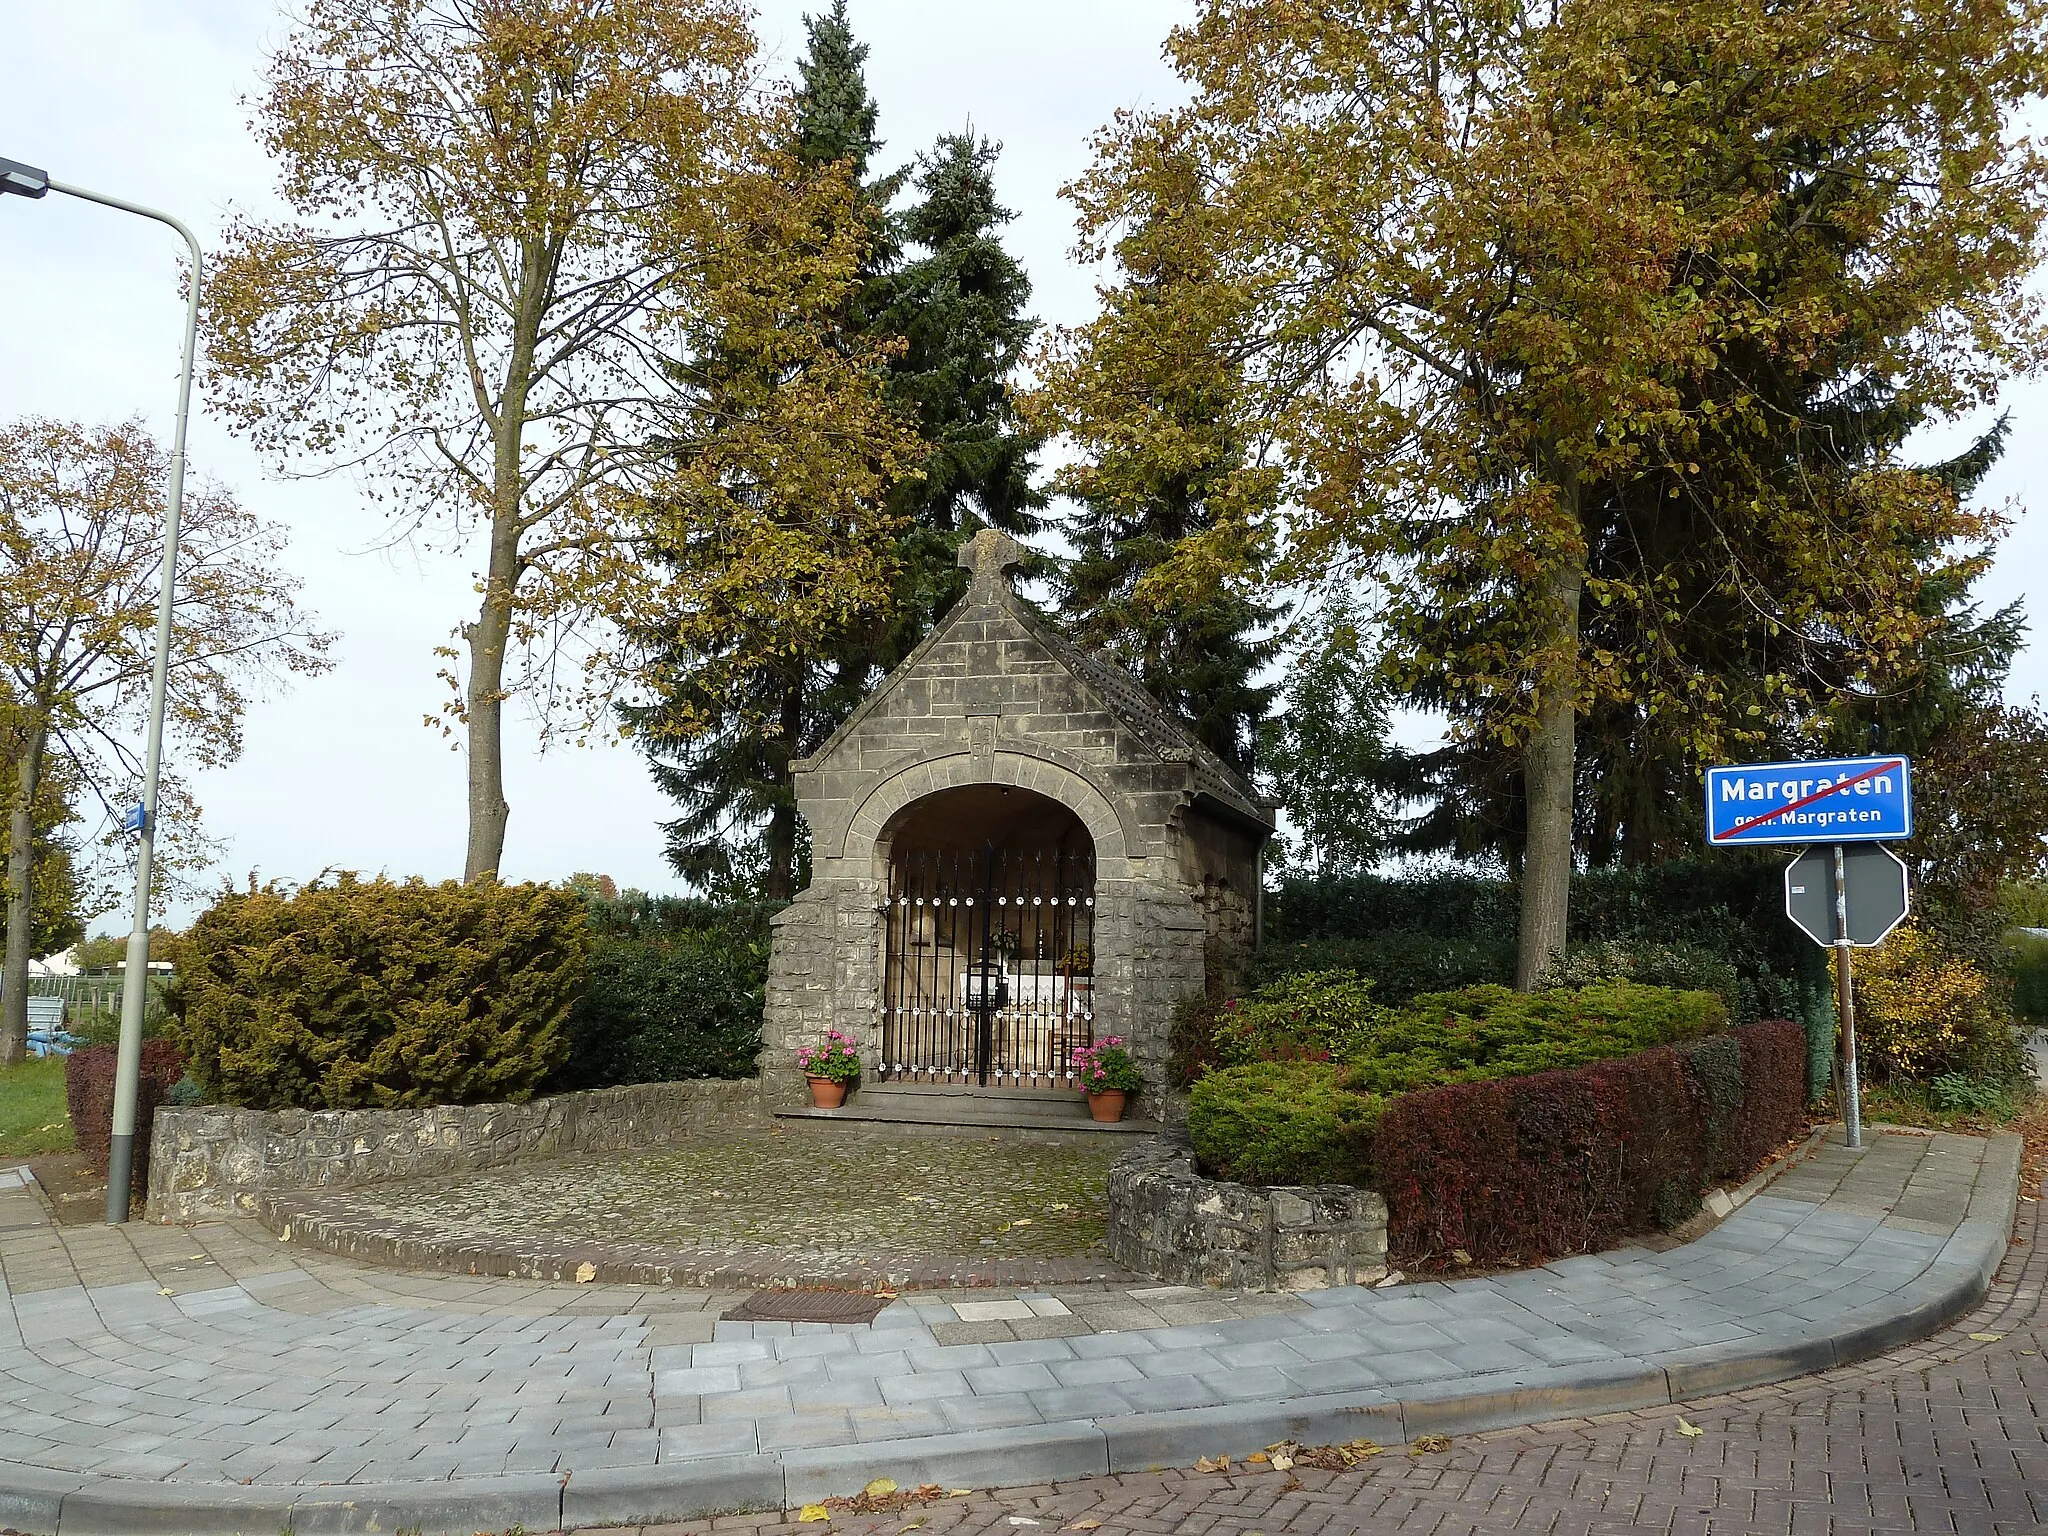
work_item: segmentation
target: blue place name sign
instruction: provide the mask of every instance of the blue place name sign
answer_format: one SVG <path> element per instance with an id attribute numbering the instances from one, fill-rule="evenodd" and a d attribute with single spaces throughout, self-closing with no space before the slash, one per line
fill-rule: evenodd
<path id="1" fill-rule="evenodd" d="M 1709 844 L 1726 845 L 1858 842 L 1904 840 L 1913 831 L 1909 760 L 1892 756 L 1711 768 L 1705 781 Z"/>

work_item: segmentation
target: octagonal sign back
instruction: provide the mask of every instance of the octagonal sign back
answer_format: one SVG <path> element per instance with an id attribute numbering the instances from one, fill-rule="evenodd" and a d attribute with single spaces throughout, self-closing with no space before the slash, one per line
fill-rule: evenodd
<path id="1" fill-rule="evenodd" d="M 1874 947 L 1905 919 L 1910 909 L 1908 866 L 1886 847 L 1867 843 L 1843 845 L 1843 854 L 1849 939 L 1855 947 Z M 1786 868 L 1786 913 L 1815 943 L 1831 948 L 1837 941 L 1834 845 L 1814 845 L 1803 852 Z"/>

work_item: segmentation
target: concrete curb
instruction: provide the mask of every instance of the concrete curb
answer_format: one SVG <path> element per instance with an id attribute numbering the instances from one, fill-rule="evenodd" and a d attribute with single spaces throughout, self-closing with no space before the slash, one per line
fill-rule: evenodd
<path id="1" fill-rule="evenodd" d="M 1458 1434 L 1672 1404 L 1854 1362 L 1924 1336 L 1961 1316 L 1983 1298 L 2007 1250 L 2020 1181 L 2020 1139 L 2003 1135 L 1988 1142 L 1963 1222 L 1921 1274 L 1878 1304 L 1855 1311 L 1800 1337 L 1750 1339 L 1643 1359 L 1478 1376 L 1394 1394 L 1370 1391 L 1141 1414 L 777 1453 L 720 1457 L 582 1474 L 367 1486 L 266 1488 L 122 1481 L 10 1465 L 0 1469 L 0 1523 L 45 1536 L 271 1536 L 288 1529 L 305 1536 L 417 1528 L 422 1536 L 463 1536 L 520 1524 L 531 1530 L 665 1521 L 778 1509 L 858 1490 L 874 1476 L 975 1488 L 1033 1485 L 1108 1473 L 1188 1464 L 1200 1456 L 1239 1456 L 1284 1438 L 1320 1444 L 1364 1437 L 1393 1445 L 1427 1434 Z"/>

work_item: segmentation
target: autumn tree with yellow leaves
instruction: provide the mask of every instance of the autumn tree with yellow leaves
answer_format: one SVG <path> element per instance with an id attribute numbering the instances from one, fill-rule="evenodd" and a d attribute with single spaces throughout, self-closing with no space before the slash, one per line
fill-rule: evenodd
<path id="1" fill-rule="evenodd" d="M 1929 553 L 1997 534 L 1942 484 L 1896 459 L 1839 453 L 1803 416 L 1873 388 L 1907 422 L 1955 416 L 1990 399 L 2002 374 L 2037 363 L 2043 335 L 2025 284 L 2038 256 L 2045 186 L 2041 156 L 2008 125 L 2042 87 L 2048 51 L 2040 0 L 1901 6 L 1880 0 L 1581 0 L 1463 5 L 1436 0 L 1207 0 L 1167 48 L 1192 97 L 1185 107 L 1119 116 L 1074 188 L 1086 254 L 1113 260 L 1125 286 L 1172 265 L 1201 272 L 1177 308 L 1112 302 L 1048 369 L 1047 390 L 1081 437 L 1120 436 L 1126 458 L 1148 447 L 1144 399 L 1115 380 L 1201 373 L 1193 354 L 1219 350 L 1233 391 L 1217 413 L 1245 445 L 1241 503 L 1149 579 L 1198 587 L 1271 556 L 1280 582 L 1372 575 L 1396 677 L 1449 710 L 1459 730 L 1513 750 L 1525 814 L 1519 978 L 1530 985 L 1565 941 L 1579 722 L 1598 706 L 1618 703 L 1694 763 L 1740 746 L 1766 722 L 1822 706 L 1840 671 L 1812 667 L 1814 646 L 1881 672 L 1927 638 Z M 1692 620 L 1708 596 L 1718 626 L 1757 659 L 1736 691 Z M 1150 450 L 1168 464 L 1187 447 L 1164 421 Z"/>
<path id="2" fill-rule="evenodd" d="M 0 703 L 14 781 L 8 787 L 7 941 L 0 993 L 0 1065 L 19 1059 L 25 1049 L 27 972 L 39 898 L 62 893 L 38 885 L 37 822 L 54 788 L 102 813 L 108 826 L 140 795 L 142 725 L 148 702 L 160 588 L 167 456 L 137 422 L 99 428 L 31 418 L 0 429 Z M 240 754 L 242 718 L 255 691 L 326 668 L 329 639 L 297 605 L 298 582 L 277 567 L 284 534 L 250 514 L 224 489 L 203 484 L 186 490 L 173 598 L 165 725 L 179 761 L 203 768 L 231 762 Z M 174 875 L 204 852 L 188 784 L 166 774 L 158 799 L 160 867 Z M 104 850 L 123 863 L 127 844 L 115 839 Z"/>
<path id="3" fill-rule="evenodd" d="M 365 471 L 401 536 L 417 533 L 475 558 L 476 607 L 461 627 L 447 724 L 466 733 L 470 879 L 496 871 L 505 845 L 502 707 L 522 687 L 538 701 L 543 721 L 594 722 L 636 675 L 614 621 L 647 613 L 660 583 L 645 557 L 650 515 L 699 517 L 748 504 L 744 477 L 768 471 L 828 490 L 866 465 L 879 363 L 831 354 L 808 317 L 854 277 L 844 243 L 790 238 L 819 222 L 793 196 L 830 208 L 855 194 L 839 177 L 779 177 L 790 103 L 759 83 L 748 11 L 734 0 L 313 0 L 272 62 L 255 121 L 296 222 L 236 224 L 214 270 L 208 302 L 209 379 L 217 405 L 279 459 L 316 469 Z M 717 405 L 724 383 L 675 364 L 704 327 L 773 332 L 791 408 L 772 417 L 737 417 Z M 829 613 L 863 601 L 872 577 L 782 528 L 771 553 L 814 570 L 809 611 Z"/>

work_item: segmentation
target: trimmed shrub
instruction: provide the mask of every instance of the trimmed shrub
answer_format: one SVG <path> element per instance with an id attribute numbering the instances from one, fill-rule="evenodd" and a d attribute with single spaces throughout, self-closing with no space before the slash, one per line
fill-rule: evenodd
<path id="1" fill-rule="evenodd" d="M 643 938 L 599 938 L 591 956 L 584 992 L 567 1020 L 567 1056 L 547 1084 L 551 1092 L 695 1078 L 740 1078 L 753 1074 L 760 1049 L 767 963 L 767 940 L 725 928 L 674 931 Z"/>
<path id="2" fill-rule="evenodd" d="M 1649 986 L 1666 987 L 1684 991 L 1711 991 L 1722 998 L 1732 1016 L 1740 1016 L 1744 988 L 1734 965 L 1696 946 L 1611 940 L 1571 946 L 1564 955 L 1555 958 L 1539 983 L 1546 988 L 1577 988 L 1608 980 L 1626 980 Z"/>
<path id="3" fill-rule="evenodd" d="M 65 1076 L 67 1105 L 76 1151 L 102 1178 L 109 1173 L 114 1095 L 118 1050 L 113 1044 L 78 1047 L 66 1058 Z M 170 1100 L 172 1090 L 185 1073 L 185 1058 L 174 1042 L 162 1039 L 145 1039 L 142 1044 L 132 1164 L 138 1189 L 147 1174 L 155 1108 Z"/>
<path id="4" fill-rule="evenodd" d="M 609 897 L 582 891 L 592 926 L 600 940 L 651 940 L 666 937 L 695 938 L 714 931 L 767 945 L 771 932 L 770 922 L 779 906 L 766 903 L 725 902 L 695 897 L 654 896 L 638 891 Z"/>
<path id="5" fill-rule="evenodd" d="M 227 895 L 198 919 L 187 935 L 177 998 L 177 1034 L 189 1055 L 193 1074 L 210 1101 L 261 1109 L 395 1107 L 525 1100 L 557 1069 L 568 1047 L 563 1025 L 583 985 L 591 934 L 582 899 L 547 886 L 370 881 L 346 874 L 290 892 L 273 885 Z"/>
<path id="6" fill-rule="evenodd" d="M 1213 1033 L 1216 1060 L 1227 1067 L 1261 1061 L 1323 1061 L 1348 1058 L 1362 1050 L 1392 1015 L 1372 999 L 1374 982 L 1348 970 L 1285 975 L 1247 997 L 1224 1002 L 1216 1013 Z"/>
<path id="7" fill-rule="evenodd" d="M 1306 1185 L 1364 1181 L 1369 1173 L 1372 1134 L 1383 1103 L 1341 1087 L 1338 1068 L 1318 1062 L 1266 1062 L 1223 1068 L 1209 1073 L 1193 1087 L 1187 1125 L 1199 1165 L 1214 1177 L 1250 1184 Z"/>
<path id="8" fill-rule="evenodd" d="M 1731 1039 L 1740 1074 L 1739 1103 L 1731 1107 L 1730 1054 L 1722 1040 L 1708 1040 L 1535 1075 L 1455 1084 L 1406 1095 L 1387 1105 L 1373 1140 L 1372 1165 L 1390 1208 L 1390 1262 L 1418 1265 L 1461 1248 L 1480 1262 L 1528 1261 L 1607 1246 L 1625 1236 L 1688 1215 L 1709 1183 L 1743 1173 L 1803 1127 L 1805 1035 L 1798 1025 L 1777 1021 L 1736 1029 Z"/>
<path id="9" fill-rule="evenodd" d="M 2015 931 L 2007 938 L 2014 989 L 2013 1011 L 2028 1025 L 2037 1029 L 2048 1028 L 2048 937 Z"/>
<path id="10" fill-rule="evenodd" d="M 1743 1097 L 1732 1162 L 1713 1172 L 1714 1177 L 1746 1175 L 1762 1163 L 1772 1152 L 1804 1127 L 1807 1098 L 1804 1087 L 1805 1047 L 1803 1032 L 1784 1021 L 1767 1021 L 1733 1030 L 1742 1058 Z"/>
<path id="11" fill-rule="evenodd" d="M 1983 1077 L 2012 1054 L 2008 1044 L 2012 1028 L 1992 977 L 1916 922 L 1895 930 L 1882 945 L 1858 957 L 1854 965 L 1859 1059 L 1880 1081 L 1905 1078 L 1923 1081 L 1952 1071 Z"/>
<path id="12" fill-rule="evenodd" d="M 1418 994 L 1491 983 L 1511 984 L 1515 973 L 1515 943 L 1511 938 L 1462 939 L 1405 930 L 1360 936 L 1305 939 L 1289 944 L 1269 944 L 1259 951 L 1248 970 L 1248 980 L 1254 988 L 1297 973 L 1345 970 L 1373 978 L 1376 1000 L 1385 1006 L 1402 1007 Z"/>
<path id="13" fill-rule="evenodd" d="M 1381 1024 L 1349 1059 L 1348 1082 L 1365 1091 L 1391 1096 L 1449 1083 L 1470 1082 L 1559 1069 L 1705 1036 L 1727 1027 L 1727 1007 L 1715 993 L 1678 991 L 1613 979 L 1573 990 L 1521 993 L 1500 985 L 1423 995 Z"/>
<path id="14" fill-rule="evenodd" d="M 1349 968 L 1376 977 L 1380 1001 L 1398 1007 L 1413 993 L 1478 982 L 1511 980 L 1519 901 L 1512 882 L 1460 874 L 1413 876 L 1303 877 L 1285 880 L 1267 905 L 1267 944 L 1252 975 L 1256 981 L 1283 970 Z M 1743 1023 L 1762 1017 L 1804 1017 L 1827 1010 L 1824 958 L 1783 916 L 1782 861 L 1760 851 L 1716 850 L 1711 857 L 1589 870 L 1573 878 L 1570 909 L 1571 943 L 1700 949 L 1734 968 L 1737 978 L 1730 1014 Z M 1472 965 L 1471 971 L 1410 985 L 1416 967 Z"/>

